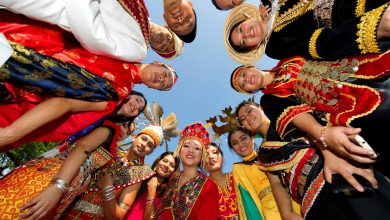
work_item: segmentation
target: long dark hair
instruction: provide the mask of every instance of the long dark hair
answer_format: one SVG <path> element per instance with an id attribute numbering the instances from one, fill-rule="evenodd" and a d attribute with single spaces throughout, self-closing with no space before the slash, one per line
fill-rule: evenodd
<path id="1" fill-rule="evenodd" d="M 136 116 L 132 116 L 128 117 L 116 114 L 109 117 L 108 120 L 109 120 L 116 123 L 120 123 L 127 122 L 130 124 L 145 110 L 147 103 L 147 101 L 144 95 L 141 93 L 134 90 L 133 89 L 129 96 L 125 99 L 116 107 L 115 112 L 116 112 L 130 99 L 130 95 L 136 95 L 141 97 L 144 99 L 145 103 L 144 107 L 142 108 Z"/>

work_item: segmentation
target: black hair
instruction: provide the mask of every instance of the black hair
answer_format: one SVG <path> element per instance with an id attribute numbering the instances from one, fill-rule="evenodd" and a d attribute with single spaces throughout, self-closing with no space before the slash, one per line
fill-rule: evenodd
<path id="1" fill-rule="evenodd" d="M 222 157 L 223 156 L 223 152 L 220 146 L 218 145 L 214 142 L 210 142 L 210 144 L 208 144 L 218 149 L 218 152 L 221 153 Z"/>
<path id="2" fill-rule="evenodd" d="M 249 101 L 245 100 L 240 103 L 238 105 L 235 110 L 235 114 L 238 118 L 238 113 L 241 108 L 246 105 L 252 105 L 256 107 L 262 107 L 259 104 L 252 101 Z"/>
<path id="3" fill-rule="evenodd" d="M 232 27 L 230 31 L 228 41 L 229 39 L 229 43 L 234 50 L 239 53 L 244 53 L 249 52 L 257 48 L 258 45 L 256 45 L 249 47 L 242 47 L 238 45 L 235 45 L 232 40 L 232 33 L 236 27 L 248 19 L 245 19 L 243 20 L 232 26 Z"/>
<path id="4" fill-rule="evenodd" d="M 218 7 L 218 3 L 217 5 L 216 0 L 211 0 L 212 4 L 214 5 L 216 9 L 220 10 L 224 10 L 219 6 Z"/>
<path id="5" fill-rule="evenodd" d="M 254 137 L 253 133 L 247 129 L 240 127 L 236 127 L 238 128 L 231 129 L 228 134 L 228 145 L 230 149 L 232 149 L 231 140 L 230 140 L 232 135 L 238 131 L 240 131 L 250 136 L 250 137 Z"/>
<path id="6" fill-rule="evenodd" d="M 144 99 L 145 103 L 144 107 L 139 111 L 138 115 L 128 117 L 116 114 L 109 117 L 108 120 L 113 121 L 111 122 L 119 123 L 128 122 L 129 124 L 133 122 L 145 109 L 147 104 L 147 101 L 143 94 L 139 92 L 133 90 L 130 94 L 131 95 L 136 95 L 141 97 Z M 124 99 L 116 108 L 115 111 L 117 111 L 131 98 L 127 97 L 129 98 Z"/>
<path id="7" fill-rule="evenodd" d="M 180 35 L 176 34 L 182 41 L 186 43 L 190 43 L 194 40 L 196 36 L 197 26 L 197 18 L 195 10 L 193 9 L 194 14 L 195 18 L 195 25 L 192 31 L 186 35 Z"/>

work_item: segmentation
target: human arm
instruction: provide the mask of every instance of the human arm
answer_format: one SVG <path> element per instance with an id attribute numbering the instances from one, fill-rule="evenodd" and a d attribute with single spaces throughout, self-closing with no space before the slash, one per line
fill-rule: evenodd
<path id="1" fill-rule="evenodd" d="M 123 189 L 123 190 L 120 194 L 118 199 L 115 197 L 105 202 L 103 198 L 103 204 L 102 204 L 104 215 L 106 219 L 114 220 L 119 219 L 124 219 L 125 216 L 129 208 L 130 208 L 134 201 L 141 186 L 141 182 L 134 184 Z M 97 186 L 102 190 L 106 187 L 114 186 L 110 176 L 107 174 L 101 174 L 98 178 Z"/>
<path id="2" fill-rule="evenodd" d="M 279 30 L 274 29 L 266 48 L 266 54 L 271 57 L 277 59 L 281 59 L 297 55 L 318 59 L 333 60 L 343 58 L 347 56 L 369 53 L 377 53 L 386 51 L 388 48 L 379 48 L 377 40 L 383 38 L 382 30 L 385 30 L 382 25 L 389 27 L 389 23 L 384 20 L 380 21 L 382 13 L 378 13 L 373 10 L 358 17 L 352 13 L 348 13 L 349 9 L 345 12 L 340 12 L 349 15 L 344 17 L 340 21 L 332 24 L 332 28 L 324 27 L 318 27 L 318 23 L 313 17 L 313 12 L 311 11 L 304 13 L 295 20 Z M 284 12 L 280 12 L 282 15 Z"/>
<path id="3" fill-rule="evenodd" d="M 45 124 L 55 120 L 67 113 L 87 111 L 96 111 L 103 110 L 107 103 L 105 102 L 91 102 L 73 99 L 65 98 L 57 98 L 50 98 L 44 101 L 33 108 L 29 111 L 24 114 L 7 127 L 0 129 L 0 147 L 14 142 L 18 140 L 31 132 L 36 129 Z"/>
<path id="4" fill-rule="evenodd" d="M 153 219 L 155 212 L 155 201 L 157 190 L 158 185 L 158 181 L 157 177 L 153 177 L 148 181 L 147 186 L 147 193 L 145 210 L 144 214 L 144 218 L 145 220 L 149 220 Z"/>
<path id="5" fill-rule="evenodd" d="M 65 13 L 65 6 L 63 0 L 2 0 L 0 5 L 5 6 L 7 10 L 17 14 L 22 14 L 30 18 L 38 20 L 57 25 L 64 29 L 69 31 L 69 27 L 67 19 Z"/>
<path id="6" fill-rule="evenodd" d="M 376 153 L 373 150 L 365 149 L 356 145 L 350 141 L 349 136 L 357 135 L 361 130 L 360 128 L 356 128 L 339 126 L 332 127 L 326 128 L 325 132 L 323 135 L 324 141 L 329 148 L 333 151 L 345 157 L 353 160 L 360 163 L 372 163 L 376 161 L 370 157 Z M 311 137 L 321 143 L 321 130 L 323 127 L 310 113 L 304 113 L 296 116 L 291 122 L 299 129 L 307 133 Z"/>
<path id="7" fill-rule="evenodd" d="M 303 219 L 302 217 L 294 213 L 293 208 L 291 202 L 291 197 L 283 186 L 278 176 L 272 173 L 268 172 L 266 173 L 271 185 L 272 191 L 273 194 L 279 210 L 281 217 L 286 220 L 299 219 Z"/>
<path id="8" fill-rule="evenodd" d="M 81 1 L 75 0 L 64 0 L 65 4 L 65 9 L 70 28 L 73 34 L 84 48 L 91 52 L 121 60 L 131 62 L 137 62 L 145 58 L 147 49 L 147 46 L 141 30 L 135 19 L 126 11 L 122 7 L 116 0 L 107 0 L 103 1 L 93 0 L 85 0 Z"/>
<path id="9" fill-rule="evenodd" d="M 83 163 L 89 155 L 92 152 L 103 143 L 104 143 L 109 136 L 110 132 L 108 128 L 104 127 L 98 127 L 78 142 L 76 146 L 70 153 L 67 157 L 56 176 L 56 178 L 66 181 L 69 184 L 77 173 Z M 33 219 L 38 219 L 42 218 L 58 203 L 64 192 L 52 184 L 50 185 L 29 202 L 22 206 L 21 210 L 28 209 L 28 210 L 25 214 L 20 217 L 24 218 Z"/>

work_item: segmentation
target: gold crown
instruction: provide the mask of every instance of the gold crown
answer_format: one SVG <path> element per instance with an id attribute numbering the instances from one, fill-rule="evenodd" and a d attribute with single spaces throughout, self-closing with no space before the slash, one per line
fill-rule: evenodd
<path id="1" fill-rule="evenodd" d="M 207 124 L 206 127 L 211 127 L 214 133 L 214 139 L 218 139 L 219 137 L 233 129 L 241 126 L 238 120 L 236 115 L 232 112 L 233 110 L 231 106 L 230 106 L 222 110 L 221 110 L 223 114 L 221 115 L 217 115 L 206 120 Z M 218 126 L 217 124 L 218 118 L 222 125 Z"/>

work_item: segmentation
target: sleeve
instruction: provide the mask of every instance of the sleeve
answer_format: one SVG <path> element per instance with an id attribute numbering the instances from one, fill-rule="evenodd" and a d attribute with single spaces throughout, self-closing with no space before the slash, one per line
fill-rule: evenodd
<path id="1" fill-rule="evenodd" d="M 302 137 L 302 134 L 291 122 L 295 117 L 303 113 L 312 113 L 312 109 L 309 105 L 299 102 L 295 96 L 291 96 L 286 98 L 282 98 L 267 94 L 266 94 L 261 97 L 260 104 L 264 112 L 267 116 L 271 122 L 271 125 L 275 127 L 278 134 L 283 140 L 287 134 L 291 139 Z"/>
<path id="2" fill-rule="evenodd" d="M 130 14 L 128 14 L 116 0 L 106 0 L 102 1 L 94 0 L 65 0 L 65 10 L 71 31 L 78 40 L 82 46 L 90 52 L 129 62 L 137 62 L 145 58 L 147 49 L 147 46 L 141 30 L 138 24 Z"/>
<path id="3" fill-rule="evenodd" d="M 384 43 L 379 44 L 376 38 L 377 28 L 382 15 L 388 4 L 386 4 L 365 13 L 360 17 L 354 18 L 346 21 L 341 24 L 331 28 L 325 27 L 316 29 L 310 28 L 301 28 L 306 26 L 304 20 L 309 18 L 302 18 L 289 25 L 291 27 L 285 27 L 279 31 L 273 32 L 267 45 L 266 54 L 272 58 L 281 59 L 297 55 L 317 59 L 334 60 L 349 56 L 370 53 L 379 53 L 388 49 Z"/>
<path id="4" fill-rule="evenodd" d="M 2 0 L 0 4 L 10 11 L 17 14 L 22 14 L 30 18 L 57 25 L 66 30 L 69 31 L 69 27 L 68 22 L 66 18 L 65 11 L 65 6 L 63 0 Z"/>

